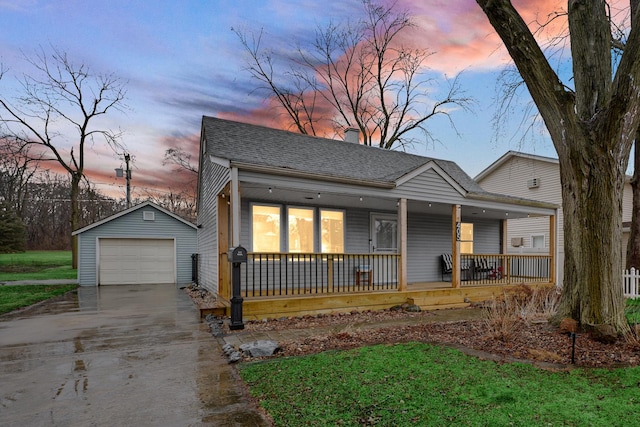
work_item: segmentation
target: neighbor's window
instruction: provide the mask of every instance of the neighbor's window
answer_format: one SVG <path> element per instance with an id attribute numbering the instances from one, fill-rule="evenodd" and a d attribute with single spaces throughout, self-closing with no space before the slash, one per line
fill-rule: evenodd
<path id="1" fill-rule="evenodd" d="M 540 249 L 544 249 L 545 247 L 545 236 L 543 235 L 533 235 L 532 234 L 531 239 L 532 248 Z"/>
<path id="2" fill-rule="evenodd" d="M 281 210 L 279 206 L 253 205 L 252 214 L 252 250 L 255 252 L 280 252 L 280 236 Z"/>
<path id="3" fill-rule="evenodd" d="M 320 210 L 321 234 L 321 253 L 344 253 L 344 211 L 324 210 Z"/>
<path id="4" fill-rule="evenodd" d="M 315 210 L 311 208 L 288 208 L 288 238 L 289 252 L 298 253 L 314 253 L 314 214 Z"/>
<path id="5" fill-rule="evenodd" d="M 473 223 L 461 223 L 460 244 L 460 250 L 462 254 L 473 254 Z"/>

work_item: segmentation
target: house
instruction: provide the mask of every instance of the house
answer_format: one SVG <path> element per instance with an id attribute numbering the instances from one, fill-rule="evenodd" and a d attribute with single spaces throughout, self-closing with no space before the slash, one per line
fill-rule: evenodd
<path id="1" fill-rule="evenodd" d="M 555 204 L 495 194 L 485 191 L 453 162 L 360 145 L 357 131 L 346 131 L 345 141 L 321 138 L 210 117 L 203 117 L 198 184 L 198 282 L 226 302 L 232 297 L 228 248 L 242 246 L 247 250 L 248 261 L 241 266 L 241 292 L 244 316 L 253 318 L 359 309 L 380 309 L 410 301 L 425 307 L 462 306 L 467 301 L 487 299 L 514 283 L 555 283 L 555 254 L 510 256 L 506 254 L 505 230 L 507 218 L 544 217 L 553 227 L 557 208 Z"/>
<path id="2" fill-rule="evenodd" d="M 190 284 L 193 278 L 192 265 L 192 255 L 196 253 L 196 226 L 151 202 L 144 202 L 71 233 L 78 238 L 78 283 L 82 286 L 133 284 L 156 284 L 161 283 Z"/>
<path id="3" fill-rule="evenodd" d="M 563 277 L 564 247 L 562 200 L 559 166 L 559 161 L 553 158 L 513 151 L 508 151 L 476 176 L 475 180 L 484 190 L 520 197 L 548 202 L 559 206 L 557 218 L 557 237 L 558 265 L 557 280 L 560 285 Z M 525 254 L 548 253 L 550 245 L 550 232 L 547 221 L 542 218 L 534 217 L 509 220 L 507 224 L 507 253 L 516 254 Z M 623 221 L 624 225 L 622 246 L 623 264 L 626 258 L 626 250 L 632 211 L 632 191 L 630 183 L 630 176 L 625 183 L 623 198 Z"/>

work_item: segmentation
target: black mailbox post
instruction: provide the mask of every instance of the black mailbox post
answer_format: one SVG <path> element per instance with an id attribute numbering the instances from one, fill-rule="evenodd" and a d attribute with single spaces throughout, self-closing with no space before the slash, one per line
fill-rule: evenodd
<path id="1" fill-rule="evenodd" d="M 230 329 L 233 330 L 244 329 L 244 325 L 242 317 L 242 307 L 243 299 L 240 290 L 240 285 L 241 263 L 247 263 L 247 254 L 246 249 L 241 246 L 237 247 L 229 248 L 228 254 L 228 258 L 232 265 L 232 287 L 231 310 L 231 320 Z"/>

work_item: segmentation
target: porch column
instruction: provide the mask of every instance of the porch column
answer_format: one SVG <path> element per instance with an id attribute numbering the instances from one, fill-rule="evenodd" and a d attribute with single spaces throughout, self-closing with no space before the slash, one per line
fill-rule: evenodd
<path id="1" fill-rule="evenodd" d="M 460 263 L 460 244 L 461 210 L 461 205 L 452 205 L 452 288 L 458 288 L 461 286 Z"/>
<path id="2" fill-rule="evenodd" d="M 235 167 L 231 167 L 231 190 L 230 194 L 231 210 L 231 219 L 232 239 L 231 243 L 234 248 L 240 245 L 240 198 L 238 176 L 238 169 Z"/>
<path id="3" fill-rule="evenodd" d="M 399 201 L 398 217 L 399 233 L 398 240 L 399 259 L 398 286 L 398 291 L 407 291 L 407 200 L 403 198 Z"/>
<path id="4" fill-rule="evenodd" d="M 504 219 L 500 221 L 501 223 L 501 254 L 506 255 L 508 250 L 508 220 Z"/>
<path id="5" fill-rule="evenodd" d="M 549 255 L 551 256 L 549 277 L 551 282 L 555 285 L 557 285 L 556 271 L 557 253 L 557 232 L 556 215 L 551 215 L 549 218 Z"/>

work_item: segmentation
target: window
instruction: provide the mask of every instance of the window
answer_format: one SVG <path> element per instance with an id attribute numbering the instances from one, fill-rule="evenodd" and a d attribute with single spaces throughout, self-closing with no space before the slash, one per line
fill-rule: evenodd
<path id="1" fill-rule="evenodd" d="M 344 235 L 345 212 L 340 210 L 286 206 L 286 223 L 282 218 L 282 206 L 252 204 L 251 220 L 252 234 L 252 251 L 257 252 L 280 252 L 282 241 L 289 252 L 294 253 L 313 253 L 319 251 L 323 253 L 344 253 L 345 240 Z"/>
<path id="2" fill-rule="evenodd" d="M 473 254 L 473 223 L 461 223 L 460 244 L 460 250 L 462 254 Z"/>
<path id="3" fill-rule="evenodd" d="M 314 253 L 314 209 L 310 208 L 288 208 L 288 248 L 289 252 L 298 253 Z"/>
<path id="4" fill-rule="evenodd" d="M 325 210 L 321 209 L 320 212 L 321 253 L 344 253 L 344 211 Z"/>
<path id="5" fill-rule="evenodd" d="M 254 205 L 252 207 L 252 250 L 256 252 L 280 252 L 280 228 L 281 208 L 278 206 Z"/>
<path id="6" fill-rule="evenodd" d="M 377 252 L 397 252 L 398 235 L 397 218 L 396 216 L 384 214 L 371 214 L 371 233 L 373 250 Z"/>
<path id="7" fill-rule="evenodd" d="M 544 249 L 545 247 L 545 236 L 543 235 L 532 235 L 531 238 L 531 247 L 537 249 Z"/>

